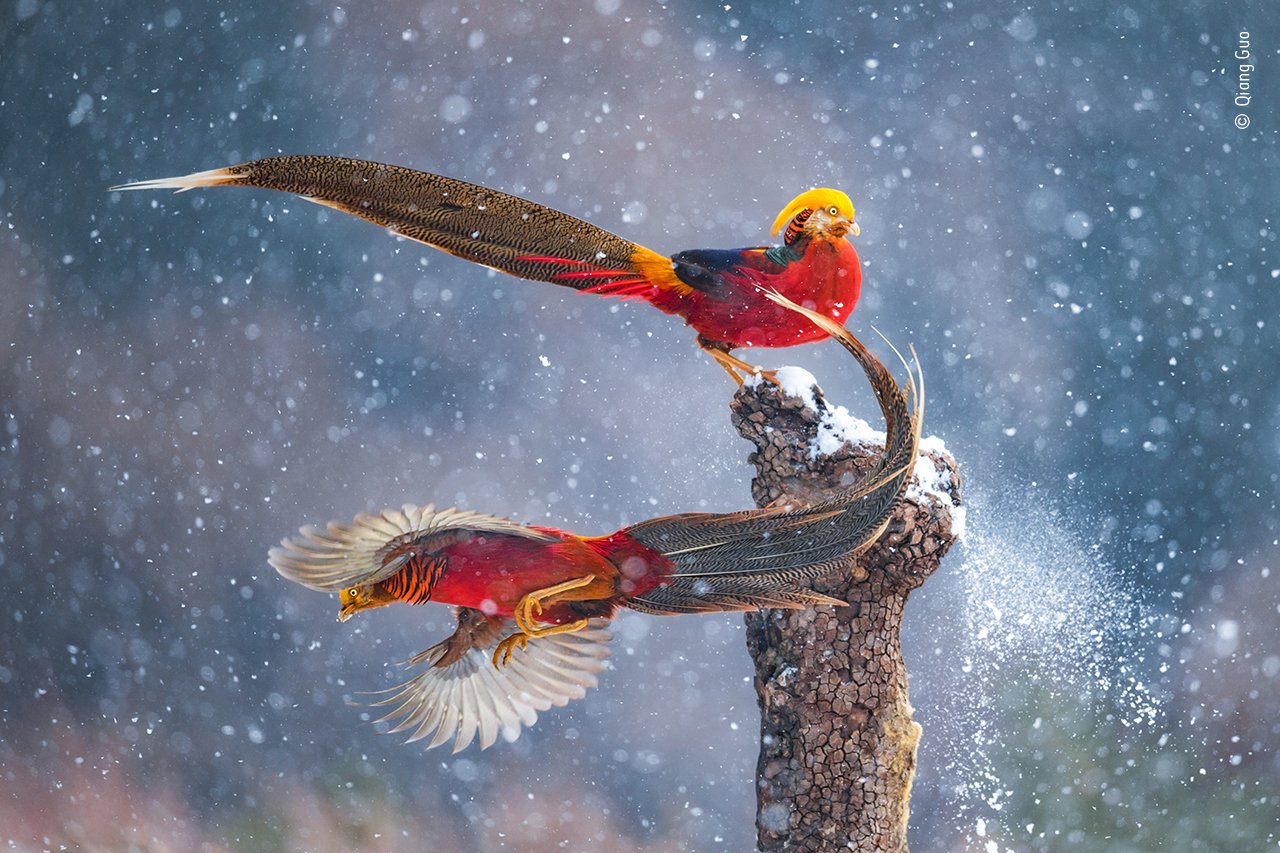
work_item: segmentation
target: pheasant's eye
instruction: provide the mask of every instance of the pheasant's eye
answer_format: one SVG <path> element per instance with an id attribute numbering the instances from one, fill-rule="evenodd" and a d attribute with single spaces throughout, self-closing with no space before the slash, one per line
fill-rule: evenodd
<path id="1" fill-rule="evenodd" d="M 833 216 L 837 216 L 839 212 L 837 207 L 833 206 L 828 209 L 828 213 Z"/>

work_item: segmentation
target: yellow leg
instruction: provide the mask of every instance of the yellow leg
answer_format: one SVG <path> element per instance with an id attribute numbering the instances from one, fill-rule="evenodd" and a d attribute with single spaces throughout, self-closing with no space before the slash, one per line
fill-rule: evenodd
<path id="1" fill-rule="evenodd" d="M 514 609 L 514 618 L 521 631 L 502 640 L 494 651 L 493 660 L 495 667 L 504 666 L 509 660 L 517 645 L 523 650 L 530 638 L 534 638 L 578 631 L 586 627 L 589 620 L 583 619 L 561 625 L 539 624 L 536 617 L 544 611 L 543 602 L 559 597 L 568 592 L 588 586 L 595 581 L 595 575 L 587 575 L 524 595 Z"/>
<path id="2" fill-rule="evenodd" d="M 720 349 L 703 347 L 729 375 L 740 385 L 744 383 L 744 376 L 759 375 L 767 381 L 777 385 L 776 372 L 764 370 L 744 361 Z"/>
<path id="3" fill-rule="evenodd" d="M 541 628 L 535 618 L 543 612 L 543 601 L 557 598 L 568 592 L 590 585 L 595 579 L 595 575 L 589 575 L 526 594 L 515 607 L 514 613 L 517 624 L 527 636 L 543 636 Z"/>
<path id="4" fill-rule="evenodd" d="M 738 385 L 744 384 L 744 377 L 727 361 L 728 355 L 720 350 L 710 349 L 706 350 L 712 357 L 731 377 Z"/>
<path id="5" fill-rule="evenodd" d="M 500 642 L 493 655 L 493 661 L 495 668 L 501 668 L 507 664 L 518 645 L 522 649 L 526 647 L 530 638 L 535 638 L 559 634 L 576 632 L 587 627 L 589 623 L 589 619 L 582 619 L 574 622 L 561 625 L 546 625 L 536 629 L 536 633 L 519 633 L 511 635 Z"/>

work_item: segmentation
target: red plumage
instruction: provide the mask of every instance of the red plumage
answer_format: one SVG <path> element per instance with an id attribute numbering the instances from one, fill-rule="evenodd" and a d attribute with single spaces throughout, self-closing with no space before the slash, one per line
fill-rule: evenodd
<path id="1" fill-rule="evenodd" d="M 861 265 L 854 247 L 842 238 L 808 240 L 800 256 L 782 265 L 770 260 L 770 252 L 762 249 L 740 249 L 737 263 L 716 272 L 718 289 L 713 292 L 696 289 L 689 293 L 658 289 L 649 301 L 662 311 L 682 315 L 703 341 L 738 347 L 783 347 L 819 341 L 829 335 L 803 316 L 769 299 L 765 294 L 771 290 L 842 325 L 856 306 L 861 290 Z"/>
<path id="2" fill-rule="evenodd" d="M 622 530 L 607 537 L 587 538 L 551 528 L 531 527 L 549 538 L 537 539 L 500 533 L 472 533 L 442 548 L 433 549 L 433 556 L 446 562 L 449 570 L 441 574 L 430 595 L 433 601 L 476 609 L 488 616 L 514 616 L 516 606 L 528 594 L 592 574 L 595 580 L 544 610 L 539 619 L 550 624 L 561 624 L 588 617 L 611 615 L 623 598 L 644 594 L 658 586 L 674 570 L 672 561 L 637 542 Z M 412 574 L 416 568 L 411 560 L 397 574 L 380 583 L 388 591 L 402 588 L 401 575 Z M 395 598 L 404 602 L 408 597 L 397 594 Z"/>

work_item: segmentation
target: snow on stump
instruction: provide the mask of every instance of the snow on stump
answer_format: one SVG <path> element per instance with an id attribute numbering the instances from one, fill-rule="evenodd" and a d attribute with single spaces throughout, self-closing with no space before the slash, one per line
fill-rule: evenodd
<path id="1" fill-rule="evenodd" d="M 841 572 L 813 583 L 814 589 L 849 602 L 848 608 L 823 606 L 799 610 L 767 610 L 746 615 L 748 646 L 756 666 L 755 684 L 762 715 L 758 779 L 757 844 L 764 851 L 906 851 L 909 799 L 921 729 L 913 720 L 898 635 L 907 594 L 935 571 L 944 555 L 964 530 L 957 465 L 939 439 L 923 440 L 913 479 L 882 537 Z M 810 505 L 862 479 L 882 454 L 884 436 L 842 409 L 829 406 L 807 372 L 786 367 L 778 373 L 780 385 L 764 382 L 742 386 L 731 405 L 734 426 L 757 447 L 748 458 L 757 470 L 751 489 L 761 507 L 783 497 L 798 504 Z"/>

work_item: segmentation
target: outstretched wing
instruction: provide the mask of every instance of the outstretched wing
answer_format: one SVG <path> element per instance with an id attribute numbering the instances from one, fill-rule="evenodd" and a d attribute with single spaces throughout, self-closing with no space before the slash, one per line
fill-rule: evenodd
<path id="1" fill-rule="evenodd" d="M 453 753 L 464 749 L 478 737 L 481 750 L 492 745 L 500 734 L 508 742 L 516 740 L 523 728 L 535 724 L 538 713 L 583 697 L 587 689 L 597 686 L 597 675 L 606 668 L 611 634 L 604 628 L 608 620 L 594 619 L 587 628 L 574 633 L 530 638 L 525 648 L 516 650 L 505 667 L 495 667 L 491 655 L 502 638 L 519 631 L 514 621 L 503 617 L 486 617 L 474 609 L 459 608 L 459 629 L 453 636 L 412 658 L 406 665 L 428 665 L 424 671 L 391 690 L 373 705 L 393 708 L 378 721 L 394 723 L 389 733 L 409 732 L 406 742 L 425 741 L 428 749 L 453 741 Z"/>
<path id="2" fill-rule="evenodd" d="M 267 158 L 188 175 L 119 185 L 111 190 L 170 189 L 181 191 L 205 186 L 244 185 L 295 193 L 311 201 L 374 222 L 396 233 L 463 258 L 512 275 L 610 295 L 639 295 L 642 290 L 654 288 L 688 292 L 688 286 L 674 275 L 671 259 L 560 211 L 489 188 L 435 174 L 384 164 L 339 157 L 306 155 Z"/>
<path id="3" fill-rule="evenodd" d="M 310 526 L 302 527 L 297 538 L 287 538 L 269 551 L 268 562 L 285 578 L 313 589 L 332 592 L 357 584 L 371 584 L 384 580 L 399 571 L 410 550 L 404 548 L 401 556 L 387 561 L 388 556 L 405 544 L 439 537 L 443 546 L 456 540 L 449 533 L 470 531 L 511 535 L 542 541 L 553 541 L 555 536 L 499 517 L 449 508 L 436 510 L 432 504 L 424 507 L 407 504 L 400 509 L 385 509 L 376 514 L 358 514 L 351 523 L 331 521 L 323 531 Z"/>

